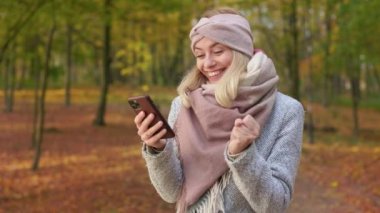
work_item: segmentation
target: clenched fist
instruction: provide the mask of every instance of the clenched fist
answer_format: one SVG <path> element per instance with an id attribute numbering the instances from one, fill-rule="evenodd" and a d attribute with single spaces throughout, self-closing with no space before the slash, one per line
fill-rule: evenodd
<path id="1" fill-rule="evenodd" d="M 230 155 L 234 155 L 239 153 L 246 149 L 259 135 L 260 133 L 260 126 L 256 120 L 250 115 L 247 115 L 242 119 L 239 118 L 235 120 L 234 126 L 232 130 L 230 138 L 230 142 L 228 146 L 228 151 Z"/>

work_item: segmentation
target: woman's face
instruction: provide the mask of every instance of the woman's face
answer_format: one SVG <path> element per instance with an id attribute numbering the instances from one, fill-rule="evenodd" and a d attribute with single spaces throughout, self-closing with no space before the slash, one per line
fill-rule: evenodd
<path id="1" fill-rule="evenodd" d="M 226 70 L 230 65 L 232 61 L 232 50 L 228 47 L 205 37 L 199 41 L 195 44 L 194 53 L 196 59 L 196 63 L 197 67 L 201 72 L 208 80 L 211 83 L 215 83 L 222 77 Z"/>

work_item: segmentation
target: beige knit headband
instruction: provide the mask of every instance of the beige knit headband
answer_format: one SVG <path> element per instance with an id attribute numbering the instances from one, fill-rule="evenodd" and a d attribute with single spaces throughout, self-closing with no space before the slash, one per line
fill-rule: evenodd
<path id="1" fill-rule="evenodd" d="M 250 57 L 253 55 L 253 38 L 250 27 L 249 22 L 243 17 L 239 15 L 231 14 L 220 14 L 207 18 L 204 17 L 200 19 L 198 23 L 193 27 L 190 33 L 191 44 L 191 48 L 194 53 L 195 44 L 199 41 L 204 37 L 211 39 L 217 42 L 225 45 L 233 49 L 241 52 Z"/>

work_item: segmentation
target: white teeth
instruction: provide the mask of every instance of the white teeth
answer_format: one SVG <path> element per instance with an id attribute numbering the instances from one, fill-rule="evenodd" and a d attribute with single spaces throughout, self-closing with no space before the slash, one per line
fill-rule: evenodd
<path id="1" fill-rule="evenodd" d="M 215 71 L 213 72 L 208 72 L 208 76 L 211 77 L 218 75 L 220 72 L 221 71 Z"/>

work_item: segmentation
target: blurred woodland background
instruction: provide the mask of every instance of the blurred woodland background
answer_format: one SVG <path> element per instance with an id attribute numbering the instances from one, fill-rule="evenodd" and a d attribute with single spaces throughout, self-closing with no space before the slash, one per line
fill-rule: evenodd
<path id="1" fill-rule="evenodd" d="M 188 37 L 191 27 L 205 10 L 220 6 L 229 6 L 240 10 L 250 21 L 254 35 L 255 48 L 260 48 L 274 60 L 280 79 L 279 90 L 301 101 L 306 111 L 303 153 L 293 201 L 289 212 L 380 212 L 380 90 L 380 1 L 370 0 L 195 0 L 0 0 L 0 7 L 0 132 L 0 212 L 174 212 L 174 205 L 162 202 L 151 185 L 140 153 L 140 145 L 133 122 L 134 113 L 129 109 L 127 98 L 133 95 L 150 94 L 166 115 L 169 110 L 171 100 L 176 96 L 175 88 L 183 76 L 194 64 Z"/>

